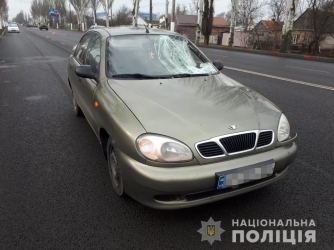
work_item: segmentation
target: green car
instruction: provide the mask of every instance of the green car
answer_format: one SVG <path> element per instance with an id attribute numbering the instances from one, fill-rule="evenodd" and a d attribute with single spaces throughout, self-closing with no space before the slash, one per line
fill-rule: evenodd
<path id="1" fill-rule="evenodd" d="M 208 203 L 245 193 L 273 183 L 286 175 L 289 167 L 295 160 L 297 149 L 296 136 L 291 137 L 289 122 L 281 110 L 261 95 L 221 73 L 223 66 L 219 61 L 212 62 L 188 39 L 176 33 L 155 29 L 121 27 L 91 30 L 84 35 L 69 58 L 68 75 L 69 85 L 72 91 L 74 111 L 77 116 L 84 115 L 98 138 L 108 164 L 112 187 L 118 196 L 128 195 L 139 202 L 147 206 L 160 209 L 176 209 L 190 207 Z"/>

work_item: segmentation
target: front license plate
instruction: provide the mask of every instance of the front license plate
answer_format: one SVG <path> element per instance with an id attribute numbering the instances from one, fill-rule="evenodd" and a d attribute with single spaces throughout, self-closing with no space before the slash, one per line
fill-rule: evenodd
<path id="1" fill-rule="evenodd" d="M 235 169 L 232 170 L 224 171 L 217 173 L 216 174 L 218 181 L 217 188 L 218 190 L 233 186 L 239 185 L 245 183 L 252 181 L 257 180 L 271 176 L 273 173 L 274 168 L 275 164 L 275 162 L 273 159 L 268 161 L 264 162 Z"/>

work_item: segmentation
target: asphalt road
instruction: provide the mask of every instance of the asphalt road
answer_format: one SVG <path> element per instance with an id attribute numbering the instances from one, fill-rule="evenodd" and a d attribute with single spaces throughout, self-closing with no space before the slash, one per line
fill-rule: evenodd
<path id="1" fill-rule="evenodd" d="M 223 73 L 252 88 L 272 101 L 283 109 L 289 119 L 293 132 L 299 135 L 299 153 L 286 178 L 270 186 L 247 194 L 210 204 L 188 209 L 172 211 L 154 210 L 143 206 L 130 198 L 120 199 L 113 193 L 105 161 L 98 140 L 85 119 L 74 117 L 67 82 L 67 64 L 69 53 L 83 34 L 75 32 L 51 30 L 42 32 L 32 29 L 21 29 L 21 34 L 5 34 L 0 43 L 0 249 L 269 249 L 334 249 L 334 146 L 333 142 L 334 121 L 333 117 L 334 103 L 334 65 L 330 64 L 210 49 L 202 49 L 211 60 L 221 58 L 225 66 Z M 232 230 L 254 230 L 252 227 L 232 227 L 232 220 L 266 219 L 275 220 L 300 219 L 314 220 L 316 227 L 260 227 L 255 230 L 316 230 L 316 243 L 298 243 L 295 247 L 288 243 L 232 243 Z M 225 231 L 221 236 L 221 241 L 215 241 L 212 246 L 206 241 L 201 241 L 201 235 L 197 232 L 201 227 L 201 221 L 208 221 L 210 217 L 221 222 L 221 226 Z M 54 37 L 51 32 L 57 32 Z"/>

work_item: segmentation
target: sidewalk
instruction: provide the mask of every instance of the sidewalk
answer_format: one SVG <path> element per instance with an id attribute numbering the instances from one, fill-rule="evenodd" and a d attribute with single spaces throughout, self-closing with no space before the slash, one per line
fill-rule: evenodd
<path id="1" fill-rule="evenodd" d="M 7 29 L 7 27 L 6 27 L 0 30 L 0 41 L 2 37 L 5 33 Z"/>
<path id="2" fill-rule="evenodd" d="M 196 46 L 201 47 L 216 49 L 235 51 L 247 53 L 261 54 L 263 55 L 276 56 L 289 58 L 306 60 L 324 62 L 330 63 L 334 63 L 334 58 L 321 57 L 308 55 L 302 55 L 287 53 L 282 53 L 270 51 L 258 50 L 244 48 L 236 47 L 231 47 L 220 45 L 211 45 L 211 44 L 207 46 L 201 44 Z"/>

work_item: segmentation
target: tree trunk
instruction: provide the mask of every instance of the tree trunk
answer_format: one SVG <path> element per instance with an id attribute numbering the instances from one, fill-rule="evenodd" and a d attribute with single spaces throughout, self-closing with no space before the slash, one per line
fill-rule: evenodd
<path id="1" fill-rule="evenodd" d="M 318 42 L 316 41 L 314 45 L 313 51 L 312 55 L 313 54 L 314 56 L 318 48 Z"/>
<path id="2" fill-rule="evenodd" d="M 204 39 L 204 43 L 205 45 L 209 45 L 209 41 L 210 35 L 209 36 L 205 35 Z"/>

